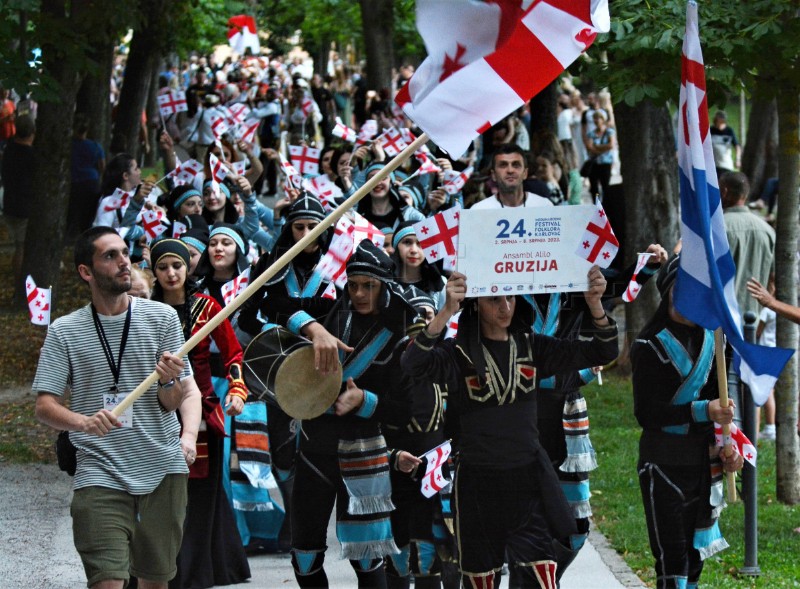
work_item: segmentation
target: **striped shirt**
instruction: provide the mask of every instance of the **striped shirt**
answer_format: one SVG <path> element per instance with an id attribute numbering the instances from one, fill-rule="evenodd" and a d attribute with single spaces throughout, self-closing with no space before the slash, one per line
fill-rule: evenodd
<path id="1" fill-rule="evenodd" d="M 70 432 L 70 439 L 77 448 L 77 469 L 74 481 L 74 489 L 90 486 L 101 486 L 139 495 L 153 492 L 166 474 L 189 472 L 180 448 L 180 426 L 175 413 L 164 410 L 157 398 L 158 385 L 154 384 L 133 405 L 133 427 L 119 427 L 102 437 L 80 432 Z M 89 305 L 55 321 L 50 327 L 41 352 L 33 387 L 34 392 L 62 396 L 67 389 L 71 390 L 71 410 L 84 415 L 93 415 L 103 408 L 103 396 L 115 382 L 94 324 Z M 185 341 L 176 312 L 165 304 L 132 297 L 132 316 L 129 334 L 122 359 L 119 389 L 121 393 L 130 393 L 154 371 L 157 360 L 164 351 L 176 352 Z M 98 315 L 117 364 L 126 313 L 113 316 Z M 184 357 L 185 367 L 183 376 L 191 376 L 188 359 Z"/>

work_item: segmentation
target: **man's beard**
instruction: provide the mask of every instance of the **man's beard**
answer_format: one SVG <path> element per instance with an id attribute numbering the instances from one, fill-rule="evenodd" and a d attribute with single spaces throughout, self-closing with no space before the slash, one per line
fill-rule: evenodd
<path id="1" fill-rule="evenodd" d="M 123 294 L 129 291 L 132 285 L 130 275 L 125 282 L 121 282 L 114 278 L 98 274 L 95 277 L 96 284 L 101 291 L 114 295 Z"/>

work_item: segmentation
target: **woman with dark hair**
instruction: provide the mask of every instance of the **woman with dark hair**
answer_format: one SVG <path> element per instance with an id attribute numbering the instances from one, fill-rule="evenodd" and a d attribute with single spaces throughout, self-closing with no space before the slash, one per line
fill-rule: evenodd
<path id="1" fill-rule="evenodd" d="M 275 309 L 284 298 L 303 298 L 308 306 L 326 308 L 330 307 L 329 300 L 321 297 L 330 284 L 316 270 L 320 260 L 327 250 L 332 233 L 330 228 L 317 240 L 303 250 L 243 304 L 238 319 L 238 327 L 249 336 L 255 336 L 261 331 L 274 324 L 276 317 Z M 290 547 L 291 514 L 291 498 L 294 475 L 297 439 L 293 421 L 279 406 L 271 405 L 267 407 L 272 464 L 283 498 L 287 516 L 279 534 L 279 548 Z M 285 225 L 271 253 L 262 255 L 254 269 L 251 277 L 254 281 L 281 256 L 323 220 L 326 214 L 320 201 L 308 193 L 303 194 L 292 203 L 288 211 Z"/>
<path id="2" fill-rule="evenodd" d="M 229 322 L 225 319 L 210 335 L 202 340 L 188 355 L 201 394 L 205 427 L 201 426 L 197 441 L 197 459 L 190 467 L 188 486 L 188 500 L 183 540 L 178 557 L 178 573 L 169 586 L 175 589 L 200 588 L 241 583 L 250 577 L 249 565 L 227 496 L 222 484 L 222 469 L 223 441 L 226 435 L 224 413 L 233 416 L 241 413 L 248 393 L 242 378 L 242 351 Z M 156 282 L 151 298 L 172 306 L 177 312 L 187 339 L 220 313 L 221 307 L 209 296 L 196 292 L 188 278 L 189 251 L 184 243 L 175 239 L 161 239 L 153 243 L 151 253 Z M 211 350 L 212 337 L 228 382 L 228 388 L 223 403 L 212 385 Z"/>
<path id="3" fill-rule="evenodd" d="M 556 587 L 558 562 L 570 556 L 570 539 L 577 531 L 572 511 L 559 487 L 555 471 L 540 443 L 535 424 L 537 420 L 537 380 L 552 374 L 606 364 L 617 356 L 617 330 L 600 303 L 607 282 L 595 265 L 588 273 L 589 290 L 584 294 L 594 327 L 590 341 L 565 341 L 532 333 L 533 312 L 514 296 L 490 296 L 466 300 L 467 277 L 455 271 L 448 280 L 445 306 L 407 349 L 402 360 L 403 371 L 412 379 L 428 379 L 448 386 L 448 413 L 458 429 L 458 462 L 454 482 L 455 530 L 464 585 L 492 587 L 503 562 L 509 562 L 521 587 Z M 456 338 L 440 341 L 439 335 L 465 300 Z"/>
<path id="4" fill-rule="evenodd" d="M 125 227 L 133 227 L 136 215 L 125 215 L 128 211 L 130 202 L 135 198 L 141 203 L 149 195 L 155 185 L 151 182 L 142 182 L 140 169 L 137 161 L 132 155 L 122 153 L 117 155 L 109 161 L 104 173 L 101 188 L 101 193 L 103 197 L 98 205 L 93 226 L 109 226 L 114 228 Z M 114 193 L 117 188 L 132 195 L 122 203 Z M 140 204 L 137 211 L 141 209 Z"/>
<path id="5" fill-rule="evenodd" d="M 434 302 L 434 311 L 440 310 L 445 302 L 445 280 L 437 267 L 426 260 L 414 228 L 415 221 L 405 221 L 398 226 L 392 238 L 392 243 L 394 250 L 393 259 L 396 265 L 395 279 L 402 287 L 414 286 L 431 297 Z"/>
<path id="6" fill-rule="evenodd" d="M 203 210 L 203 197 L 200 191 L 199 191 L 191 185 L 187 184 L 176 187 L 170 191 L 165 201 L 165 206 L 167 219 L 171 221 L 180 221 L 190 215 L 201 215 Z"/>
<path id="7" fill-rule="evenodd" d="M 228 223 L 218 223 L 210 230 L 208 247 L 201 258 L 200 265 L 206 270 L 199 285 L 221 305 L 225 305 L 222 288 L 225 284 L 243 272 L 249 265 L 246 255 L 246 243 L 242 234 L 236 226 Z"/>

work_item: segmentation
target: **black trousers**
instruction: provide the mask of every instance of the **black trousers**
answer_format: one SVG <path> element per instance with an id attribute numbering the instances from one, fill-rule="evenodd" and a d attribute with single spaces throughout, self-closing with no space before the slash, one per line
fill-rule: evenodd
<path id="1" fill-rule="evenodd" d="M 687 466 L 661 465 L 641 461 L 638 467 L 641 492 L 644 506 L 651 550 L 654 555 L 658 589 L 676 589 L 698 581 L 703 567 L 703 562 L 698 551 L 694 547 L 694 536 L 697 523 L 708 506 L 709 469 L 707 465 Z"/>
<path id="2" fill-rule="evenodd" d="M 506 553 L 510 565 L 527 565 L 539 561 L 554 561 L 556 556 L 549 524 L 538 471 L 534 465 L 488 472 L 484 469 L 459 465 L 456 475 L 454 500 L 455 506 L 456 532 L 461 572 L 466 576 L 483 576 L 492 571 L 499 571 L 506 560 Z M 539 587 L 531 566 L 522 566 L 517 577 L 522 587 Z M 567 506 L 563 511 L 572 526 L 573 520 Z M 560 493 L 555 482 L 553 488 Z"/>

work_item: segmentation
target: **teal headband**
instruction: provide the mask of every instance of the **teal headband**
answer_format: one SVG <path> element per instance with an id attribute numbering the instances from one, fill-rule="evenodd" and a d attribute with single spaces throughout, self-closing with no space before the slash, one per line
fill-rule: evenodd
<path id="1" fill-rule="evenodd" d="M 246 253 L 245 245 L 243 240 L 241 236 L 234 230 L 228 227 L 218 227 L 211 230 L 209 237 L 209 239 L 215 236 L 215 235 L 222 234 L 227 236 L 234 240 L 242 254 Z"/>
<path id="2" fill-rule="evenodd" d="M 392 247 L 396 248 L 401 240 L 405 237 L 409 235 L 416 235 L 416 233 L 413 226 L 409 226 L 401 229 L 394 234 L 392 242 Z"/>
<path id="3" fill-rule="evenodd" d="M 197 196 L 202 198 L 202 194 L 197 190 L 193 188 L 193 189 L 188 190 L 176 200 L 173 204 L 173 209 L 178 210 L 179 208 L 185 201 L 194 196 Z"/>
<path id="4" fill-rule="evenodd" d="M 225 194 L 226 198 L 229 199 L 231 198 L 230 188 L 224 183 L 220 182 L 217 184 L 220 188 L 222 193 Z M 210 188 L 212 184 L 211 180 L 206 180 L 203 184 L 203 188 Z"/>
<path id="5" fill-rule="evenodd" d="M 189 245 L 195 248 L 201 255 L 205 251 L 207 246 L 204 243 L 197 239 L 189 236 L 181 236 L 180 240 Z"/>

